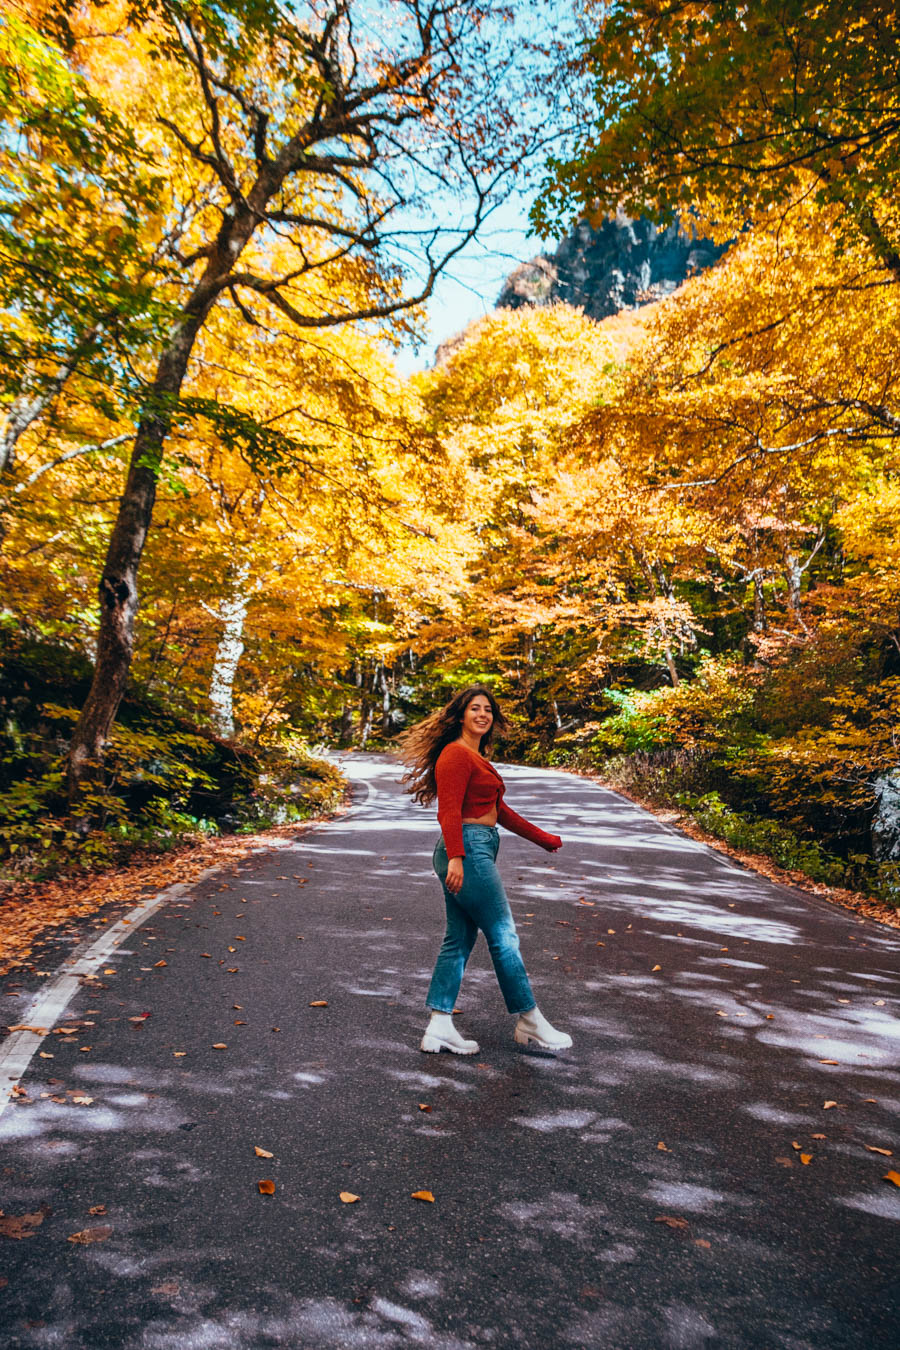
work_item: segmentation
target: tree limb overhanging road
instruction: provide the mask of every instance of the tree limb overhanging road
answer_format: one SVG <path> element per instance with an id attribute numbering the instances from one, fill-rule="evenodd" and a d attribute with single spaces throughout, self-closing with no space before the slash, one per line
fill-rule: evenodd
<path id="1" fill-rule="evenodd" d="M 5 1346 L 73 1350 L 225 1350 L 428 1347 L 592 1347 L 633 1350 L 751 1347 L 755 1350 L 893 1350 L 897 1343 L 900 1188 L 884 1177 L 900 1168 L 900 934 L 744 871 L 608 791 L 569 775 L 521 767 L 505 769 L 511 805 L 566 841 L 555 857 L 504 834 L 500 859 L 540 1007 L 576 1041 L 559 1059 L 518 1050 L 481 939 L 462 987 L 460 1027 L 482 1044 L 473 1059 L 419 1054 L 424 996 L 442 930 L 442 899 L 429 865 L 437 825 L 399 791 L 397 766 L 381 756 L 351 756 L 344 767 L 357 786 L 350 812 L 172 893 L 91 976 L 82 972 L 71 1003 L 40 1043 L 0 1124 L 3 1160 L 0 1320 Z M 4 1001 L 7 1025 L 26 1019 L 36 982 Z"/>

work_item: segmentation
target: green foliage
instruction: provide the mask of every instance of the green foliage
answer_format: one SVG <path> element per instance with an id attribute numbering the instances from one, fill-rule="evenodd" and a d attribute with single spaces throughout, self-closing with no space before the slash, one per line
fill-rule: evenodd
<path id="1" fill-rule="evenodd" d="M 98 98 L 51 40 L 8 9 L 0 17 L 0 311 L 0 391 L 8 398 L 38 391 L 64 366 L 77 361 L 98 383 L 98 403 L 104 404 L 103 388 L 114 366 L 127 380 L 127 357 L 150 341 L 166 308 L 154 297 L 151 277 L 154 236 L 146 226 L 157 210 L 162 181 L 154 171 L 152 156 L 118 115 Z"/>
<path id="2" fill-rule="evenodd" d="M 802 838 L 774 820 L 757 818 L 739 813 L 727 806 L 716 791 L 699 796 L 679 792 L 674 799 L 704 830 L 739 850 L 760 854 L 771 859 L 787 871 L 797 871 L 817 882 L 830 886 L 860 890 L 900 908 L 900 863 L 877 862 L 864 854 L 855 854 L 842 858 L 829 853 L 816 841 Z"/>
<path id="3" fill-rule="evenodd" d="M 659 707 L 662 701 L 659 693 L 606 689 L 605 697 L 618 711 L 604 720 L 591 744 L 591 751 L 597 757 L 656 749 L 666 744 L 670 738 L 666 731 L 665 719 Z"/>
<path id="4" fill-rule="evenodd" d="M 230 831 L 246 832 L 308 818 L 333 809 L 341 799 L 344 783 L 336 767 L 313 756 L 298 738 L 287 735 L 255 750 L 240 750 L 200 731 L 161 708 L 149 694 L 133 688 L 120 713 L 100 775 L 86 783 L 77 814 L 94 822 L 86 835 L 67 812 L 64 765 L 70 730 L 79 713 L 54 699 L 68 691 L 77 660 L 55 645 L 8 640 L 0 667 L 0 878 L 40 877 L 108 865 L 128 857 L 135 849 L 164 851 L 196 837 Z"/>
<path id="5" fill-rule="evenodd" d="M 572 158 L 554 161 L 534 218 L 540 228 L 572 211 L 615 210 L 622 204 L 636 215 L 655 210 L 660 217 L 704 211 L 716 221 L 730 214 L 732 225 L 758 218 L 812 192 L 819 205 L 837 205 L 855 231 L 875 243 L 896 271 L 897 221 L 893 208 L 900 183 L 900 137 L 898 133 L 899 43 L 894 0 L 824 0 L 812 6 L 804 0 L 756 0 L 750 5 L 724 0 L 662 6 L 654 0 L 611 0 L 597 7 L 599 23 L 583 51 L 584 69 L 593 83 L 594 115 L 585 117 Z"/>

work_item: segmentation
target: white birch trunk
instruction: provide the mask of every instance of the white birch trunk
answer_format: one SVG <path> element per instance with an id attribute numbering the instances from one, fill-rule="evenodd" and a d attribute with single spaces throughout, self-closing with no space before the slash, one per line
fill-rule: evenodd
<path id="1" fill-rule="evenodd" d="M 214 658 L 210 682 L 209 697 L 212 724 L 217 734 L 226 739 L 233 739 L 235 732 L 233 705 L 234 684 L 240 658 L 244 650 L 243 634 L 250 597 L 245 585 L 249 574 L 249 565 L 243 562 L 235 571 L 231 595 L 220 603 L 218 613 L 223 629 Z"/>

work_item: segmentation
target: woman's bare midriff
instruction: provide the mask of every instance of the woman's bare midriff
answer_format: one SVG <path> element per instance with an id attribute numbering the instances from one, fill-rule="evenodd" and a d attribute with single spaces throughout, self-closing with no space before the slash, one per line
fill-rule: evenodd
<path id="1" fill-rule="evenodd" d="M 461 823 L 464 825 L 468 824 L 481 825 L 492 827 L 496 826 L 498 817 L 496 812 L 494 812 L 479 818 L 464 818 Z"/>

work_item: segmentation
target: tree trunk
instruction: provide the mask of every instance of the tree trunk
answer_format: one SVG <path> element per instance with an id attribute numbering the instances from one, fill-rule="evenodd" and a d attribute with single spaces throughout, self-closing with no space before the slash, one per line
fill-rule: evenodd
<path id="1" fill-rule="evenodd" d="M 372 726 L 372 705 L 367 698 L 362 701 L 360 716 L 360 748 L 365 750 Z"/>
<path id="2" fill-rule="evenodd" d="M 68 762 L 68 792 L 70 809 L 74 808 L 84 782 L 99 773 L 108 736 L 125 688 L 133 653 L 135 621 L 138 607 L 137 576 L 155 501 L 156 486 L 166 438 L 171 428 L 172 412 L 180 394 L 196 339 L 237 260 L 254 232 L 259 214 L 248 208 L 235 217 L 226 216 L 204 271 L 182 313 L 181 320 L 161 355 L 138 427 L 126 480 L 99 585 L 100 617 L 96 660 L 92 685 L 73 733 Z"/>
<path id="3" fill-rule="evenodd" d="M 385 738 L 389 737 L 392 729 L 391 710 L 391 700 L 390 687 L 385 667 L 382 663 L 381 670 L 382 698 L 382 713 L 381 718 L 382 734 Z"/>
<path id="4" fill-rule="evenodd" d="M 752 629 L 756 633 L 761 634 L 765 632 L 767 628 L 765 601 L 762 578 L 756 573 L 753 577 L 753 594 L 754 604 Z"/>
<path id="5" fill-rule="evenodd" d="M 798 555 L 789 550 L 784 553 L 784 573 L 788 590 L 788 607 L 791 615 L 798 623 L 802 625 L 801 608 L 802 578 L 803 572 Z"/>
<path id="6" fill-rule="evenodd" d="M 210 683 L 209 696 L 212 723 L 218 735 L 226 739 L 233 739 L 235 732 L 233 709 L 233 688 L 239 661 L 244 649 L 243 633 L 249 602 L 246 584 L 249 574 L 249 564 L 242 561 L 235 570 L 230 595 L 219 606 L 219 616 L 223 624 L 223 631 L 215 653 Z"/>
<path id="7" fill-rule="evenodd" d="M 133 653 L 135 619 L 138 606 L 137 575 L 155 500 L 156 486 L 164 443 L 172 421 L 167 408 L 180 392 L 196 334 L 202 321 L 199 317 L 182 325 L 161 357 L 148 402 L 151 411 L 142 417 L 136 436 L 127 478 L 99 584 L 100 616 L 96 660 L 92 684 L 74 732 L 69 755 L 68 784 L 70 807 L 76 802 L 82 782 L 98 773 L 109 733 L 124 691 Z"/>

